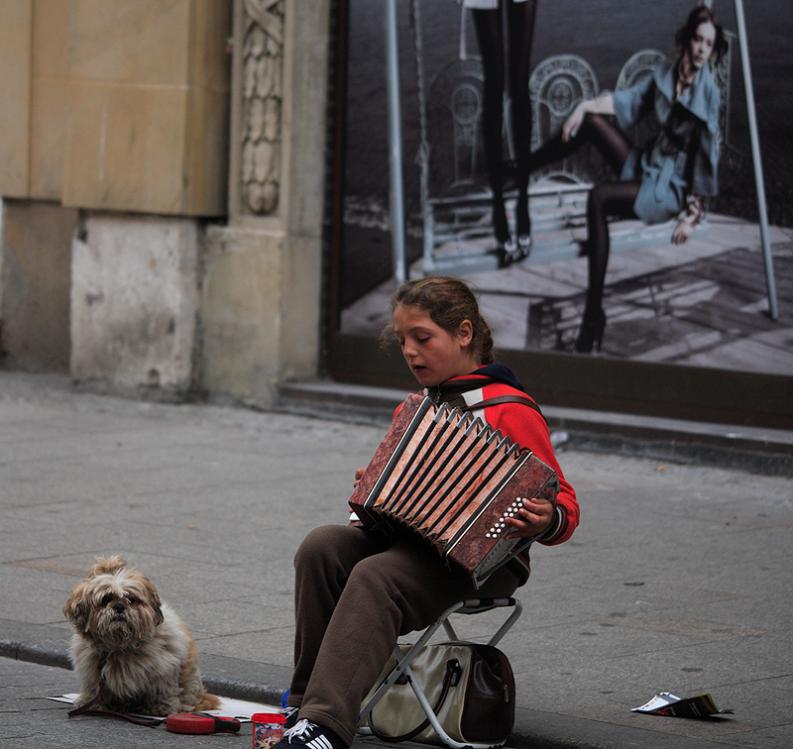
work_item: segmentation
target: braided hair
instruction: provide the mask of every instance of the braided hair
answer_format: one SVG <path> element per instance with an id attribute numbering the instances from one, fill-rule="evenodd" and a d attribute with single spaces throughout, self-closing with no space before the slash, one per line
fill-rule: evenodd
<path id="1" fill-rule="evenodd" d="M 455 334 L 464 320 L 470 321 L 473 329 L 471 349 L 480 363 L 489 364 L 494 361 L 492 336 L 489 326 L 481 314 L 476 297 L 470 287 L 458 278 L 433 276 L 404 283 L 394 293 L 391 300 L 391 313 L 400 305 L 417 307 L 429 315 L 433 322 L 451 334 Z"/>

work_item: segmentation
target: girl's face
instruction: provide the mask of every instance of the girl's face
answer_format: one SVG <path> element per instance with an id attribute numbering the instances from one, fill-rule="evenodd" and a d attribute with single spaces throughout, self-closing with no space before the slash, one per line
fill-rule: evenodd
<path id="1" fill-rule="evenodd" d="M 698 25 L 689 44 L 688 52 L 689 60 L 694 69 L 698 70 L 706 64 L 712 56 L 716 35 L 716 30 L 714 26 L 711 22 L 707 21 Z"/>
<path id="2" fill-rule="evenodd" d="M 480 366 L 470 349 L 473 336 L 472 322 L 464 320 L 455 333 L 450 333 L 435 323 L 428 313 L 415 306 L 398 305 L 394 310 L 392 319 L 394 332 L 399 342 L 403 356 L 415 377 L 422 386 L 438 385 L 453 376 L 466 374 Z"/>

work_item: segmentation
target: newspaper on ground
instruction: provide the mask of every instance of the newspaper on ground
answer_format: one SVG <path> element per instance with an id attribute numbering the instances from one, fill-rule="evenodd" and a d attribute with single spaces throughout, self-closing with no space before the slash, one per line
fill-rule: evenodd
<path id="1" fill-rule="evenodd" d="M 706 692 L 684 698 L 679 697 L 669 692 L 659 692 L 646 703 L 638 707 L 634 707 L 631 711 L 649 714 L 678 717 L 705 719 L 718 715 L 731 714 L 733 710 L 719 710 L 711 694 Z"/>

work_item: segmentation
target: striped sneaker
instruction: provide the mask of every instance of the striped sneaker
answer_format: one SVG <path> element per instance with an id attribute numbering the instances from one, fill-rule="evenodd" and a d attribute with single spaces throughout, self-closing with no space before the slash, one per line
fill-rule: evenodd
<path id="1" fill-rule="evenodd" d="M 300 719 L 293 727 L 284 731 L 282 739 L 272 749 L 298 749 L 302 747 L 309 749 L 347 749 L 348 745 L 332 730 L 322 727 L 305 719 Z"/>

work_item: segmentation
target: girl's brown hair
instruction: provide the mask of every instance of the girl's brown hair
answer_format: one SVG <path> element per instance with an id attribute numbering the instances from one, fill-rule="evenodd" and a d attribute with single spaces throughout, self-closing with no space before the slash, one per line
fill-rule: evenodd
<path id="1" fill-rule="evenodd" d="M 489 326 L 480 313 L 478 302 L 473 292 L 467 284 L 457 278 L 434 276 L 404 283 L 396 290 L 391 300 L 391 313 L 400 305 L 416 307 L 427 313 L 435 324 L 452 334 L 457 333 L 460 325 L 464 320 L 469 320 L 473 328 L 472 351 L 483 365 L 494 362 L 492 336 Z"/>

